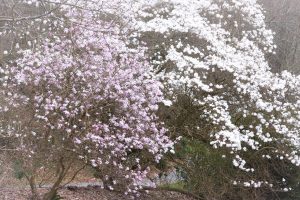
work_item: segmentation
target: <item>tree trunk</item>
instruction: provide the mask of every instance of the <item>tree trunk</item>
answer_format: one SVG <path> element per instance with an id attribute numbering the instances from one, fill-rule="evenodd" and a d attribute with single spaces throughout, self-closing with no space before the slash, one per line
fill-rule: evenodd
<path id="1" fill-rule="evenodd" d="M 59 176 L 58 178 L 51 188 L 49 192 L 48 192 L 44 195 L 43 200 L 50 200 L 54 199 L 55 195 L 56 197 L 57 191 L 61 183 L 62 182 L 65 175 L 64 171 L 62 171 Z"/>
<path id="2" fill-rule="evenodd" d="M 29 199 L 34 200 L 40 200 L 37 190 L 35 182 L 35 178 L 36 177 L 32 176 L 27 178 L 29 182 L 31 190 L 31 198 Z"/>
<path id="3" fill-rule="evenodd" d="M 49 192 L 48 192 L 44 195 L 43 200 L 50 200 L 54 199 L 54 198 L 57 194 L 57 190 L 58 190 L 60 185 L 64 179 L 65 176 L 67 172 L 71 165 L 68 165 L 70 166 L 66 168 L 63 162 L 63 158 L 62 157 L 59 161 L 58 165 L 60 166 L 60 171 L 58 177 L 56 181 L 51 188 Z"/>

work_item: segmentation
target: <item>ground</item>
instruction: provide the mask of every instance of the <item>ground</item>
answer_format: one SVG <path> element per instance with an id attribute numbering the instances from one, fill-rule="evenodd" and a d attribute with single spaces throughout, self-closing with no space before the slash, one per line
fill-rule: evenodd
<path id="1" fill-rule="evenodd" d="M 100 188 L 101 182 L 93 177 L 93 173 L 87 169 L 80 172 L 72 182 L 67 185 L 71 187 L 66 187 L 60 190 L 59 189 L 59 194 L 63 199 L 61 200 L 132 200 L 129 196 L 112 191 L 104 190 Z M 7 159 L 2 159 L 7 161 L 0 164 L 0 200 L 28 200 L 30 195 L 30 190 L 27 182 L 24 178 L 20 180 L 16 178 L 15 173 L 13 169 L 13 164 Z M 195 200 L 192 198 L 177 192 L 161 191 L 150 191 L 147 195 L 145 192 L 139 197 L 134 198 L 140 200 Z M 43 188 L 39 188 L 39 193 L 47 192 L 45 188 L 48 188 L 52 181 L 50 180 L 43 182 Z M 41 172 L 40 177 L 37 177 L 37 183 L 41 183 L 43 181 L 43 177 L 48 177 L 46 176 L 50 174 L 45 174 Z"/>
<path id="2" fill-rule="evenodd" d="M 131 200 L 133 197 L 126 196 L 118 193 L 105 190 L 98 188 L 89 187 L 87 188 L 82 188 L 70 189 L 72 190 L 66 188 L 59 191 L 59 195 L 65 200 Z M 152 191 L 147 194 L 143 194 L 139 197 L 137 197 L 134 199 L 143 200 L 195 200 L 192 198 L 176 192 L 160 191 Z M 28 189 L 6 189 L 0 188 L 0 200 L 28 200 L 30 192 Z"/>

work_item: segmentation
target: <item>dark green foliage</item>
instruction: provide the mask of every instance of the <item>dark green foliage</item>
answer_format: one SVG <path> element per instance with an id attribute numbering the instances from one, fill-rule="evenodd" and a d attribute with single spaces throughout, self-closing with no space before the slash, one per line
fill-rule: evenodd
<path id="1" fill-rule="evenodd" d="M 230 179 L 227 178 L 237 172 L 228 158 L 222 158 L 222 150 L 218 149 L 213 149 L 210 145 L 200 141 L 183 138 L 183 139 L 177 148 L 177 153 L 174 159 L 180 159 L 180 166 L 184 180 L 184 186 L 186 190 L 191 191 L 196 194 L 203 196 L 206 198 L 212 197 L 220 199 L 220 195 L 224 194 L 231 185 Z"/>
<path id="2" fill-rule="evenodd" d="M 15 160 L 13 164 L 13 170 L 15 178 L 19 179 L 20 180 L 25 177 L 25 172 L 24 170 L 22 161 L 18 160 Z"/>

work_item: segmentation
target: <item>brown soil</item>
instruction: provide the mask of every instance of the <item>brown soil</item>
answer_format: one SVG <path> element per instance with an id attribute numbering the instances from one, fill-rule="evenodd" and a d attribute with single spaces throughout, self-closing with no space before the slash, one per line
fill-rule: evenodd
<path id="1" fill-rule="evenodd" d="M 27 182 L 25 179 L 19 180 L 14 177 L 14 173 L 11 162 L 7 158 L 7 162 L 2 162 L 0 170 L 0 200 L 29 200 L 30 194 L 30 190 Z M 79 186 L 81 187 L 65 188 L 59 190 L 59 194 L 63 199 L 61 200 L 131 200 L 134 198 L 119 193 L 102 189 L 98 187 L 87 187 Z M 139 197 L 133 199 L 140 200 L 195 200 L 192 198 L 184 195 L 180 193 L 175 192 L 163 191 L 150 191 L 148 194 L 144 193 Z M 78 175 L 72 182 L 71 184 L 76 185 L 84 185 L 81 183 L 95 183 L 98 181 L 93 177 L 92 170 L 86 169 L 81 172 Z M 39 177 L 37 177 L 37 183 L 38 183 L 50 174 L 41 172 Z M 48 190 L 46 188 L 37 190 L 40 194 L 44 193 Z M 51 184 L 51 180 L 46 180 L 43 185 Z"/>
<path id="2" fill-rule="evenodd" d="M 141 196 L 133 198 L 122 194 L 105 190 L 98 188 L 93 188 L 83 188 L 63 189 L 59 191 L 59 195 L 65 200 L 130 200 L 134 199 L 141 200 L 194 200 L 194 199 L 181 194 L 175 192 L 161 191 L 152 191 L 147 194 L 141 194 Z M 0 188 L 0 200 L 29 200 L 30 191 L 25 189 L 6 189 Z M 41 189 L 40 190 L 41 193 L 45 192 L 45 190 Z"/>

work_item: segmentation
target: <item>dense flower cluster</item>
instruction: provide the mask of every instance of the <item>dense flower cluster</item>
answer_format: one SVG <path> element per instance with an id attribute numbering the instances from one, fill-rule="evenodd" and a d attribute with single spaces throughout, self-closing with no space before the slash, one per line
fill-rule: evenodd
<path id="1" fill-rule="evenodd" d="M 161 159 L 162 155 L 173 148 L 173 142 L 166 136 L 166 132 L 155 113 L 158 108 L 158 103 L 163 101 L 162 84 L 153 78 L 149 70 L 150 66 L 145 57 L 143 49 L 129 49 L 123 41 L 118 27 L 102 21 L 94 21 L 90 14 L 75 14 L 72 18 L 77 17 L 79 23 L 66 28 L 61 37 L 50 36 L 39 49 L 22 51 L 23 57 L 17 60 L 15 66 L 9 66 L 6 72 L 8 77 L 4 79 L 7 89 L 3 92 L 12 94 L 6 96 L 6 101 L 10 108 L 22 111 L 27 107 L 31 109 L 29 114 L 37 124 L 23 122 L 20 137 L 29 137 L 33 139 L 44 138 L 50 140 L 60 138 L 60 140 L 69 142 L 67 147 L 76 152 L 95 167 L 106 165 L 121 171 L 123 175 L 135 182 L 139 181 L 145 174 L 139 163 L 140 158 L 135 159 L 136 170 L 126 165 L 127 156 L 133 150 L 143 150 L 149 152 L 157 162 Z M 38 144 L 29 144 L 24 143 L 24 150 L 34 155 Z M 53 148 L 66 148 L 63 143 Z"/>
<path id="2" fill-rule="evenodd" d="M 211 143 L 215 148 L 224 147 L 230 148 L 232 154 L 236 155 L 233 161 L 233 165 L 244 171 L 251 172 L 257 169 L 247 167 L 247 162 L 241 158 L 240 154 L 249 150 L 259 151 L 264 150 L 266 146 L 272 147 L 268 153 L 273 154 L 274 159 L 281 157 L 286 159 L 298 166 L 300 165 L 299 152 L 299 126 L 300 122 L 299 91 L 299 78 L 287 72 L 280 74 L 272 74 L 265 56 L 271 53 L 275 53 L 276 45 L 273 44 L 273 33 L 266 28 L 262 9 L 255 0 L 229 1 L 206 0 L 202 1 L 194 0 L 181 1 L 171 0 L 169 1 L 148 1 L 140 4 L 140 10 L 135 18 L 135 25 L 141 35 L 149 33 L 155 33 L 159 36 L 146 41 L 153 53 L 154 57 L 153 66 L 160 71 L 159 75 L 170 90 L 171 96 L 176 100 L 176 91 L 184 89 L 188 93 L 193 96 L 195 105 L 203 106 L 203 113 L 198 113 L 210 123 L 215 124 L 210 133 Z M 163 41 L 158 38 L 164 37 Z"/>

